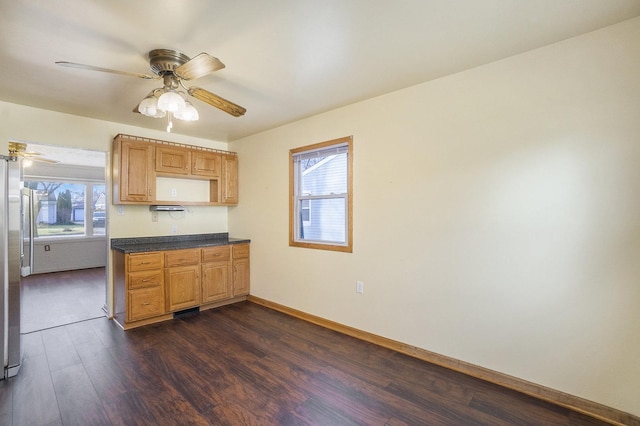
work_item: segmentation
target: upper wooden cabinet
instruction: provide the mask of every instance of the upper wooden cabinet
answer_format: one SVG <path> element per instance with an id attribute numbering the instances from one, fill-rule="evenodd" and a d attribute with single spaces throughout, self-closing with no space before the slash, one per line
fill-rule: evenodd
<path id="1" fill-rule="evenodd" d="M 198 176 L 217 177 L 221 176 L 220 166 L 221 168 L 221 154 L 203 151 L 193 151 L 191 154 L 191 173 Z"/>
<path id="2" fill-rule="evenodd" d="M 222 155 L 222 169 L 223 173 L 222 180 L 223 184 L 222 187 L 221 202 L 225 204 L 238 204 L 238 158 L 234 155 Z"/>
<path id="3" fill-rule="evenodd" d="M 188 149 L 169 146 L 158 145 L 155 149 L 155 171 L 161 173 L 183 175 L 188 175 L 191 171 L 191 153 Z"/>
<path id="4" fill-rule="evenodd" d="M 151 205 L 155 204 L 184 205 L 234 205 L 238 203 L 238 158 L 235 153 L 153 140 L 125 135 L 119 135 L 114 139 L 113 158 L 113 204 L 140 204 Z M 167 182 L 175 182 L 170 179 L 188 179 L 208 182 L 208 191 L 202 192 L 202 196 L 188 200 L 166 196 Z M 156 192 L 156 184 L 160 194 L 166 194 L 158 196 Z M 201 192 L 192 192 L 189 194 L 198 194 Z M 195 187 L 202 188 L 202 184 Z"/>
<path id="5" fill-rule="evenodd" d="M 154 197 L 155 187 L 154 188 L 155 176 L 153 166 L 154 150 L 154 146 L 150 144 L 133 141 L 123 137 L 117 137 L 114 143 L 113 174 L 113 197 L 114 203 L 139 203 L 150 204 Z"/>

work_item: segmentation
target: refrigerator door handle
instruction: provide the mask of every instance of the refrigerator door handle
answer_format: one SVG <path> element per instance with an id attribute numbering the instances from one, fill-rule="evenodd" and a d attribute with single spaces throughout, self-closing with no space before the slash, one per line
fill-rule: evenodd
<path id="1" fill-rule="evenodd" d="M 21 238 L 21 276 L 25 277 L 29 275 L 33 272 L 34 249 L 34 242 L 36 222 L 35 217 L 36 212 L 35 191 L 28 188 L 22 188 L 22 195 L 21 213 L 22 217 Z"/>

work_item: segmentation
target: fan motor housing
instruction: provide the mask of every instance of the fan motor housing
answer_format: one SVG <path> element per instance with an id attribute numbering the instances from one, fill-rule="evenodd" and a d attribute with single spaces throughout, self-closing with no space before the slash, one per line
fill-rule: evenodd
<path id="1" fill-rule="evenodd" d="M 163 75 L 168 73 L 172 73 L 177 68 L 190 60 L 188 56 L 180 52 L 168 49 L 156 49 L 149 52 L 149 61 L 151 70 L 157 75 Z"/>

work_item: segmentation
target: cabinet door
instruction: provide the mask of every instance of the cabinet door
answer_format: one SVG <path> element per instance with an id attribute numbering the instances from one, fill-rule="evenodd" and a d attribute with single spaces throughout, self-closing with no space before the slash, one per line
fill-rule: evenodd
<path id="1" fill-rule="evenodd" d="M 169 268 L 165 268 L 165 283 L 167 291 L 167 311 L 177 311 L 197 306 L 200 304 L 201 297 L 199 265 L 186 266 Z"/>
<path id="2" fill-rule="evenodd" d="M 233 260 L 232 264 L 233 272 L 233 296 L 245 295 L 249 294 L 250 276 L 250 267 L 249 258 L 242 258 Z"/>
<path id="3" fill-rule="evenodd" d="M 149 202 L 153 199 L 154 183 L 154 178 L 153 161 L 154 149 L 153 145 L 121 139 L 116 142 L 120 144 L 118 151 L 120 153 L 119 164 L 119 170 L 114 170 L 114 179 L 116 179 L 119 189 L 119 201 L 124 202 Z"/>
<path id="4" fill-rule="evenodd" d="M 237 156 L 222 155 L 222 173 L 223 171 L 222 181 L 221 202 L 224 204 L 238 204 L 238 160 Z"/>
<path id="5" fill-rule="evenodd" d="M 229 276 L 229 261 L 224 262 L 207 263 L 202 265 L 202 303 L 207 303 L 230 298 L 232 293 Z"/>
<path id="6" fill-rule="evenodd" d="M 157 145 L 156 148 L 156 154 L 155 171 L 168 174 L 186 175 L 190 173 L 191 164 L 190 166 L 191 153 L 188 149 L 169 146 Z"/>
<path id="7" fill-rule="evenodd" d="M 211 177 L 219 177 L 221 173 L 221 155 L 213 152 L 197 151 L 192 151 L 191 156 L 191 171 L 192 175 Z"/>

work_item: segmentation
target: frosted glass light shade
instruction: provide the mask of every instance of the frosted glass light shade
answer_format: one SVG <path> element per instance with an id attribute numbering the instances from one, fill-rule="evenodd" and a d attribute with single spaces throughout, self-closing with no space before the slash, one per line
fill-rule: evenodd
<path id="1" fill-rule="evenodd" d="M 160 118 L 165 117 L 166 113 L 158 108 L 158 98 L 152 95 L 146 98 L 141 101 L 138 107 L 138 111 L 142 114 L 146 116 L 156 118 Z"/>
<path id="2" fill-rule="evenodd" d="M 185 108 L 174 113 L 174 117 L 181 120 L 186 121 L 196 121 L 200 118 L 198 112 L 193 105 L 189 102 L 185 100 Z"/>
<path id="3" fill-rule="evenodd" d="M 175 92 L 171 91 L 167 91 L 160 96 L 158 100 L 158 109 L 167 112 L 175 112 L 183 110 L 185 107 L 185 101 L 182 96 Z"/>

